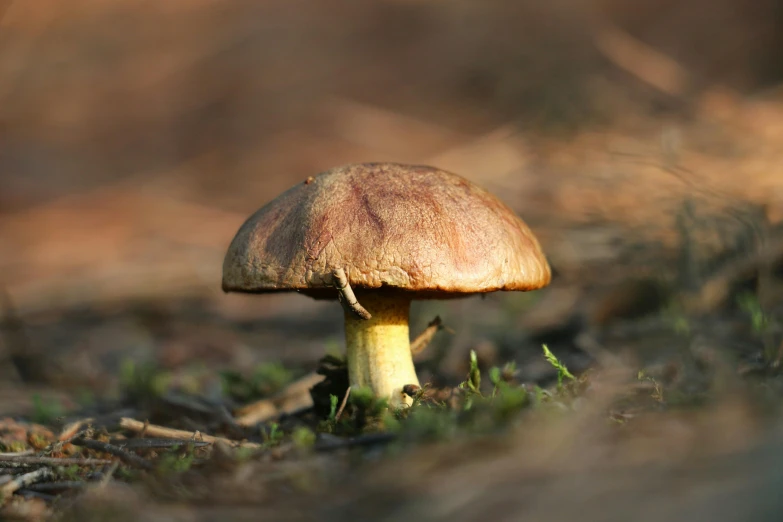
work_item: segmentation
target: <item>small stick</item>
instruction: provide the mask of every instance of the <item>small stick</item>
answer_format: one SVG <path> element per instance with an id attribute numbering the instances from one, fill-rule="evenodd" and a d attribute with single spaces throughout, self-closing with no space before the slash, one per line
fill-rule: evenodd
<path id="1" fill-rule="evenodd" d="M 144 469 L 151 469 L 154 467 L 151 462 L 135 454 L 128 452 L 117 446 L 96 440 L 82 438 L 78 438 L 70 442 L 74 445 L 83 447 L 97 451 L 108 453 L 117 457 L 126 464 Z"/>
<path id="2" fill-rule="evenodd" d="M 386 444 L 393 442 L 397 437 L 395 433 L 381 432 L 379 433 L 370 433 L 347 439 L 339 439 L 325 443 L 316 443 L 315 448 L 316 452 L 326 452 L 355 447 L 363 447 Z"/>
<path id="3" fill-rule="evenodd" d="M 323 375 L 312 372 L 286 386 L 285 388 L 273 396 L 259 400 L 241 407 L 234 412 L 237 424 L 244 427 L 252 426 L 260 422 L 264 422 L 285 413 L 290 413 L 301 408 L 312 406 L 312 399 L 309 394 L 309 390 L 324 379 Z"/>
<path id="4" fill-rule="evenodd" d="M 237 416 L 236 421 L 238 425 L 247 427 L 252 426 L 260 422 L 264 422 L 273 418 L 277 417 L 280 413 L 273 399 L 269 398 L 264 398 L 244 406 L 235 412 Z"/>
<path id="5" fill-rule="evenodd" d="M 351 392 L 351 387 L 349 386 L 344 396 L 340 406 L 335 416 L 335 421 L 338 421 L 342 414 L 347 404 L 347 402 Z"/>
<path id="6" fill-rule="evenodd" d="M 145 434 L 156 437 L 183 440 L 187 441 L 191 440 L 195 440 L 196 433 L 182 430 L 172 429 L 142 422 L 134 419 L 126 418 L 120 419 L 120 426 L 131 431 L 138 433 L 146 428 Z M 253 442 L 243 442 L 233 441 L 223 437 L 219 437 L 198 433 L 198 439 L 213 444 L 219 442 L 232 446 L 250 448 L 261 448 L 261 445 Z"/>
<path id="7" fill-rule="evenodd" d="M 4 501 L 10 497 L 15 491 L 35 483 L 43 481 L 53 476 L 52 470 L 48 468 L 43 468 L 21 475 L 0 487 L 0 501 Z"/>
<path id="8" fill-rule="evenodd" d="M 109 442 L 124 449 L 140 450 L 172 448 L 177 446 L 181 446 L 181 442 L 175 439 L 167 438 L 126 438 L 122 439 L 112 440 Z M 194 445 L 194 447 L 202 447 L 207 446 L 211 443 L 199 440 L 190 440 L 189 443 Z"/>
<path id="9" fill-rule="evenodd" d="M 25 489 L 32 491 L 43 493 L 79 489 L 85 488 L 89 483 L 85 481 L 59 481 L 57 482 L 47 482 L 38 484 L 28 485 Z M 119 464 L 116 461 L 115 464 Z"/>
<path id="10" fill-rule="evenodd" d="M 430 343 L 437 332 L 445 328 L 440 317 L 436 316 L 428 325 L 414 340 L 411 344 L 411 351 L 412 355 L 416 355 L 422 352 Z"/>
<path id="11" fill-rule="evenodd" d="M 105 488 L 108 483 L 112 480 L 114 474 L 119 466 L 119 462 L 115 461 L 106 471 L 103 476 L 98 482 L 98 483 L 95 487 L 99 490 Z"/>
<path id="12" fill-rule="evenodd" d="M 67 442 L 74 438 L 78 435 L 80 430 L 84 425 L 88 425 L 94 422 L 94 418 L 85 418 L 70 423 L 63 427 L 62 431 L 58 437 L 58 441 Z"/>
<path id="13" fill-rule="evenodd" d="M 81 438 L 92 438 L 93 434 L 92 428 L 87 428 L 87 429 L 76 431 L 75 433 L 71 432 L 67 438 L 63 439 L 58 439 L 58 441 L 50 445 L 47 449 L 49 454 L 57 453 L 61 453 L 65 445 L 71 444 L 73 440 Z M 80 424 L 77 428 L 82 426 Z M 62 437 L 62 434 L 59 436 Z"/>
<path id="14" fill-rule="evenodd" d="M 112 464 L 112 460 L 89 458 L 62 458 L 50 457 L 26 456 L 9 456 L 5 454 L 0 454 L 0 468 L 5 467 L 44 466 L 70 465 L 85 466 L 94 466 Z"/>
<path id="15" fill-rule="evenodd" d="M 339 293 L 339 299 L 345 310 L 352 313 L 358 317 L 365 320 L 369 320 L 372 316 L 358 301 L 348 281 L 347 276 L 343 268 L 337 268 L 332 271 L 334 285 Z"/>
<path id="16" fill-rule="evenodd" d="M 148 419 L 145 419 L 142 429 L 138 432 L 139 437 L 146 437 L 148 428 L 150 424 Z"/>

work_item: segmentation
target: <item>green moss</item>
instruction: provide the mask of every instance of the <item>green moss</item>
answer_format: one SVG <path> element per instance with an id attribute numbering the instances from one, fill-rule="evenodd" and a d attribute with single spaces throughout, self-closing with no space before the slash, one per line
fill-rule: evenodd
<path id="1" fill-rule="evenodd" d="M 156 468 L 160 474 L 171 474 L 182 473 L 189 470 L 192 466 L 195 458 L 193 445 L 187 443 L 182 446 L 174 446 L 171 450 L 164 453 L 160 456 L 156 464 Z"/>
<path id="2" fill-rule="evenodd" d="M 80 470 L 79 466 L 75 465 L 64 467 L 60 467 L 56 468 L 56 472 L 59 477 L 64 480 L 78 480 L 80 477 Z"/>
<path id="3" fill-rule="evenodd" d="M 588 376 L 577 377 L 544 346 L 542 355 L 558 370 L 559 384 L 555 390 L 549 391 L 537 387 L 529 389 L 516 381 L 517 369 L 513 362 L 483 371 L 480 367 L 475 351 L 471 353 L 469 370 L 464 381 L 452 391 L 450 397 L 443 395 L 443 390 L 430 390 L 428 384 L 414 392 L 412 406 L 389 409 L 386 401 L 377 399 L 369 388 L 352 389 L 346 408 L 338 419 L 335 412 L 339 408 L 336 396 L 332 396 L 330 413 L 318 426 L 317 430 L 350 437 L 377 431 L 387 431 L 397 434 L 400 444 L 435 442 L 462 436 L 482 436 L 500 431 L 519 422 L 525 412 L 537 408 L 550 408 L 556 412 L 570 411 L 572 402 L 585 390 Z"/>
<path id="4" fill-rule="evenodd" d="M 301 449 L 310 449 L 314 446 L 316 439 L 316 435 L 313 431 L 306 427 L 300 426 L 293 431 L 291 435 L 292 440 L 295 446 Z"/>
<path id="5" fill-rule="evenodd" d="M 24 450 L 28 449 L 26 443 L 23 441 L 0 441 L 0 452 L 8 452 L 12 453 L 26 451 Z"/>

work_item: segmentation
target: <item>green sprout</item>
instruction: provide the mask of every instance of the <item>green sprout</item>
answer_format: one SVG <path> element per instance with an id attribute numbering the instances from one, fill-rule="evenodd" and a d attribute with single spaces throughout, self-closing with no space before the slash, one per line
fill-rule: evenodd
<path id="1" fill-rule="evenodd" d="M 466 380 L 459 384 L 459 388 L 469 390 L 474 393 L 480 394 L 481 375 L 475 350 L 470 350 L 470 369 Z"/>
<path id="2" fill-rule="evenodd" d="M 338 407 L 339 399 L 336 395 L 330 394 L 330 412 L 328 418 L 329 422 L 334 422 L 336 419 L 336 414 Z"/>
<path id="3" fill-rule="evenodd" d="M 575 380 L 576 378 L 572 375 L 564 364 L 551 352 L 546 344 L 542 345 L 545 359 L 557 370 L 558 389 L 562 388 L 564 379 Z"/>
<path id="4" fill-rule="evenodd" d="M 262 433 L 263 437 L 266 444 L 271 445 L 275 445 L 282 441 L 284 434 L 280 427 L 278 423 L 272 422 L 269 426 L 269 430 Z"/>
<path id="5" fill-rule="evenodd" d="M 752 328 L 758 334 L 764 334 L 768 329 L 771 322 L 769 316 L 764 311 L 756 295 L 750 292 L 746 292 L 737 297 L 737 302 L 741 310 L 750 316 Z"/>

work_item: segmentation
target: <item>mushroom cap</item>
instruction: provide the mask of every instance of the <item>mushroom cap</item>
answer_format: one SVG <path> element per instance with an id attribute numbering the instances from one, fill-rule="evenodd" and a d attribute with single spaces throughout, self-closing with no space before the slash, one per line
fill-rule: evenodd
<path id="1" fill-rule="evenodd" d="M 496 291 L 528 291 L 546 286 L 551 278 L 550 268 L 537 240 L 529 228 L 512 210 L 493 195 L 459 176 L 433 167 L 386 163 L 368 163 L 343 166 L 326 171 L 286 191 L 253 214 L 239 229 L 224 258 L 222 287 L 224 291 L 257 293 L 298 291 L 316 298 L 336 298 L 332 271 L 343 267 L 350 285 L 357 291 L 380 289 L 412 292 L 415 299 L 442 298 Z"/>

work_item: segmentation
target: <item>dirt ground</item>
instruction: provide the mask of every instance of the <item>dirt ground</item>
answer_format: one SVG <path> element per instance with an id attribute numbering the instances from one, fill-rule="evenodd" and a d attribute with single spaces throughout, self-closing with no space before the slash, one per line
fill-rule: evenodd
<path id="1" fill-rule="evenodd" d="M 284 2 L 115 2 L 43 0 L 0 4 L 0 361 L 0 454 L 121 459 L 95 473 L 57 469 L 42 483 L 80 483 L 49 490 L 26 486 L 2 501 L 0 516 L 10 519 L 119 520 L 574 520 L 780 520 L 780 364 L 783 341 L 783 17 L 772 0 L 667 2 L 556 2 L 389 0 L 363 5 L 341 0 Z M 553 284 L 541 291 L 414 303 L 410 324 L 415 335 L 437 314 L 446 326 L 417 361 L 420 378 L 435 390 L 450 390 L 467 379 L 474 350 L 487 387 L 489 368 L 515 362 L 514 385 L 526 390 L 559 390 L 545 409 L 523 409 L 501 423 L 459 410 L 446 420 L 406 419 L 388 440 L 371 430 L 326 433 L 301 388 L 294 407 L 280 399 L 290 383 L 316 369 L 320 359 L 344 343 L 340 305 L 295 295 L 243 296 L 220 291 L 221 265 L 229 241 L 249 214 L 297 182 L 333 166 L 361 161 L 392 161 L 432 165 L 455 172 L 495 193 L 522 216 L 538 236 L 554 270 Z M 136 461 L 66 441 L 67 451 L 52 446 L 72 422 L 89 418 L 99 441 L 143 439 L 118 420 L 128 418 L 260 444 L 262 451 L 241 458 L 217 444 L 176 456 L 190 465 L 152 472 Z M 581 384 L 567 399 L 556 383 L 559 371 L 541 355 L 545 343 Z M 243 405 L 267 397 L 274 414 L 247 426 L 236 426 Z M 0 489 L 24 471 L 0 461 Z M 159 463 L 165 450 L 136 447 L 131 454 Z M 301 425 L 318 431 L 314 445 L 296 442 Z"/>

